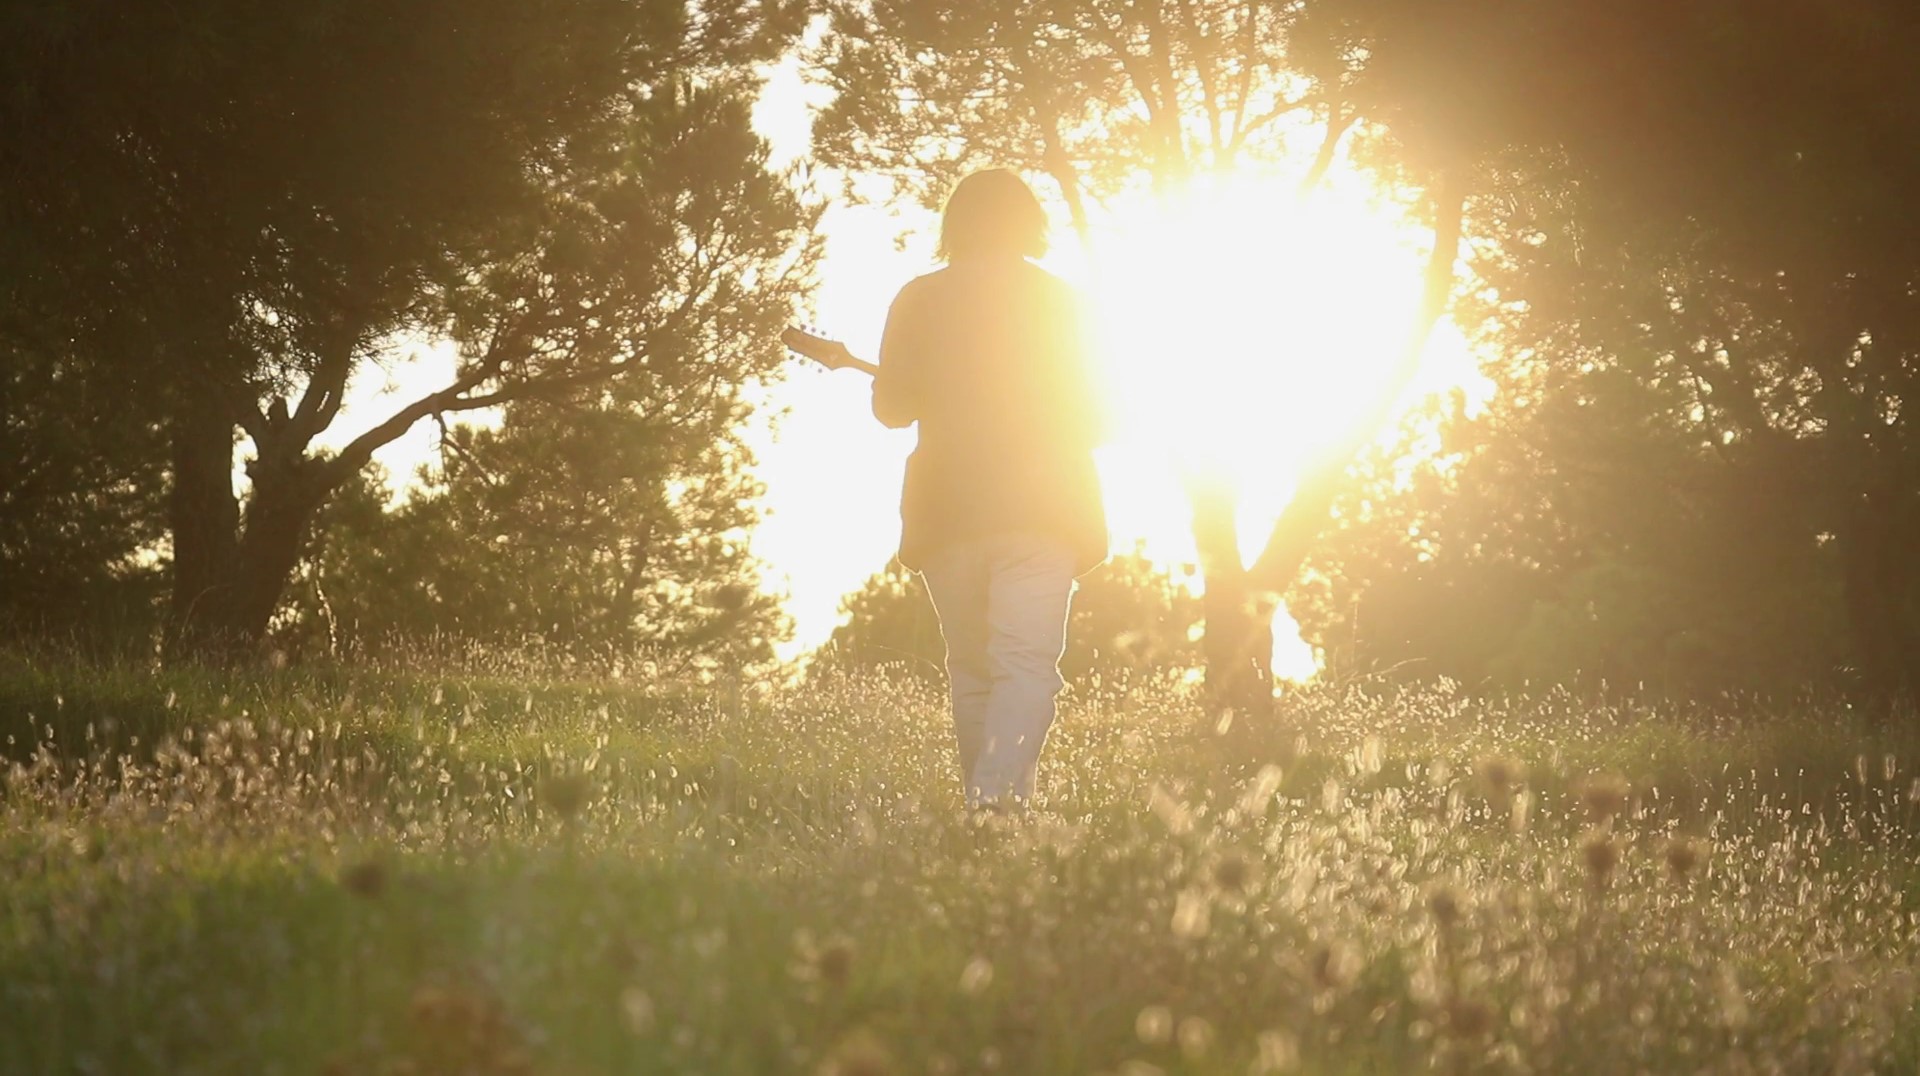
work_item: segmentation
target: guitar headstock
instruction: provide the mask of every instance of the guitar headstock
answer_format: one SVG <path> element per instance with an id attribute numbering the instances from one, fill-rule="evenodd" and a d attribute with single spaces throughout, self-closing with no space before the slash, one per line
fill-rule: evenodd
<path id="1" fill-rule="evenodd" d="M 859 366 L 860 362 L 842 343 L 799 328 L 790 327 L 781 332 L 780 341 L 792 351 L 832 370 Z"/>

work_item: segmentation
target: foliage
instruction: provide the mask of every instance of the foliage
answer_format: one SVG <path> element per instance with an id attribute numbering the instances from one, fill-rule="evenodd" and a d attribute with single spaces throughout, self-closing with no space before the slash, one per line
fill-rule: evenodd
<path id="1" fill-rule="evenodd" d="M 0 475 L 0 637 L 56 639 L 96 646 L 149 636 L 154 625 L 159 572 L 150 553 L 162 530 L 163 508 L 159 495 L 162 449 L 158 432 L 125 394 L 92 382 L 70 362 L 25 346 L 10 347 L 0 338 L 0 459 L 10 461 Z"/>
<path id="2" fill-rule="evenodd" d="M 1915 1013 L 1913 736 L 1870 733 L 1836 708 L 1730 714 L 1589 703 L 1563 693 L 1498 705 L 1436 687 L 1374 695 L 1334 688 L 1289 694 L 1286 728 L 1196 732 L 1197 706 L 1178 695 L 1070 709 L 1051 747 L 1049 812 L 1017 828 L 975 825 L 959 813 L 932 693 L 852 676 L 720 704 L 704 685 L 293 668 L 254 676 L 19 663 L 0 663 L 0 700 L 57 728 L 57 739 L 9 771 L 0 805 L 0 862 L 11 882 L 0 933 L 0 1056 L 22 1071 L 699 1072 L 838 1071 L 1178 1072 L 1635 1071 L 1911 1071 L 1920 1049 Z M 89 750 L 77 710 L 160 714 L 132 750 L 105 730 Z"/>
<path id="3" fill-rule="evenodd" d="M 1087 224 L 1081 193 L 1106 194 L 1138 184 L 1142 171 L 1167 184 L 1199 169 L 1228 169 L 1244 154 L 1275 151 L 1277 122 L 1307 104 L 1296 73 L 1287 68 L 1287 32 L 1295 16 L 1281 5 L 1195 0 L 1170 6 L 1107 2 L 1035 3 L 1018 0 L 887 0 L 831 4 L 833 23 L 815 56 L 835 97 L 816 122 L 815 140 L 822 157 L 859 173 L 890 177 L 899 192 L 936 204 L 961 175 L 984 166 L 1009 166 L 1053 177 L 1081 229 Z"/>
<path id="4" fill-rule="evenodd" d="M 0 143 L 8 147 L 0 269 L 10 333 L 66 355 L 103 383 L 141 385 L 147 421 L 165 426 L 171 446 L 169 531 L 176 637 L 187 649 L 253 640 L 273 615 L 313 513 L 383 445 L 426 416 L 531 398 L 572 399 L 616 378 L 641 382 L 646 405 L 676 414 L 676 395 L 717 378 L 738 382 L 769 369 L 778 357 L 767 332 L 788 310 L 812 260 L 800 234 L 811 219 L 749 130 L 745 71 L 799 27 L 797 5 L 636 0 L 493 0 L 394 5 L 338 0 L 292 8 L 218 0 L 135 6 L 75 0 L 9 10 L 1 60 L 13 89 L 0 113 Z M 314 447 L 335 421 L 353 375 L 426 339 L 457 346 L 458 371 L 330 454 Z M 231 488 L 235 430 L 250 446 L 244 504 Z"/>
<path id="5" fill-rule="evenodd" d="M 557 659 L 741 665 L 770 661 L 772 643 L 787 627 L 773 596 L 758 590 L 758 571 L 745 546 L 759 485 L 742 471 L 749 459 L 725 413 L 744 409 L 737 386 L 715 384 L 714 425 L 688 428 L 660 417 L 614 406 L 584 409 L 514 404 L 500 428 L 457 427 L 448 431 L 439 466 L 425 472 L 402 504 L 385 509 L 386 490 L 371 485 L 331 506 L 327 536 L 300 572 L 292 608 L 279 634 L 346 654 L 393 646 L 416 649 L 436 639 L 491 649 L 524 647 Z"/>
<path id="6" fill-rule="evenodd" d="M 1785 685 L 1845 673 L 1857 689 L 1884 698 L 1910 692 L 1920 637 L 1920 580 L 1907 553 L 1920 538 L 1920 469 L 1907 402 L 1916 390 L 1914 274 L 1920 258 L 1903 193 L 1920 177 L 1914 146 L 1920 85 L 1886 35 L 1915 24 L 1907 6 L 1877 3 L 1758 19 L 1713 5 L 1464 4 L 1438 10 L 1384 2 L 1357 5 L 1361 38 L 1423 60 L 1433 77 L 1414 85 L 1368 84 L 1384 102 L 1452 118 L 1424 126 L 1432 141 L 1394 152 L 1478 160 L 1491 194 L 1474 202 L 1479 292 L 1462 322 L 1482 326 L 1498 393 L 1485 419 L 1452 423 L 1460 470 L 1403 489 L 1407 503 L 1367 520 L 1349 510 L 1349 528 L 1374 529 L 1372 554 L 1326 554 L 1322 572 L 1352 585 L 1334 606 L 1374 610 L 1376 648 L 1362 662 L 1416 655 L 1472 676 L 1504 650 L 1511 675 L 1594 676 L 1692 690 Z M 1487 588 L 1508 595 L 1469 658 L 1424 644 L 1401 647 L 1418 618 Z"/>
<path id="7" fill-rule="evenodd" d="M 1197 666 L 1198 648 L 1192 639 L 1199 617 L 1198 599 L 1138 550 L 1112 557 L 1078 581 L 1070 609 L 1067 649 L 1060 666 L 1068 681 L 1084 686 L 1101 682 L 1114 686 L 1181 675 Z M 842 602 L 843 621 L 815 657 L 816 667 L 839 674 L 863 668 L 898 666 L 915 675 L 936 680 L 943 677 L 945 651 L 936 613 L 922 582 L 913 574 L 892 563 Z"/>
<path id="8" fill-rule="evenodd" d="M 935 609 L 919 577 L 892 560 L 889 565 L 841 601 L 842 621 L 814 657 L 815 668 L 843 673 L 852 669 L 894 666 L 930 681 L 943 678 L 944 646 Z"/>
<path id="9" fill-rule="evenodd" d="M 1645 418 L 1643 397 L 1626 381 L 1572 405 L 1553 395 L 1519 408 L 1503 393 L 1482 413 L 1428 411 L 1425 435 L 1411 425 L 1401 440 L 1371 456 L 1364 477 L 1340 503 L 1335 524 L 1289 602 L 1336 676 L 1388 669 L 1403 677 L 1447 676 L 1471 683 L 1567 683 L 1701 695 L 1730 690 L 1787 692 L 1830 680 L 1846 655 L 1832 552 L 1796 531 L 1798 503 L 1771 498 L 1747 473 L 1694 453 Z"/>

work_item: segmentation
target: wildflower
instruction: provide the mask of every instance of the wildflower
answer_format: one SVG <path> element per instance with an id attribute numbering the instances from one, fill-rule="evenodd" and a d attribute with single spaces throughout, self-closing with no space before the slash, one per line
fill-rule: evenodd
<path id="1" fill-rule="evenodd" d="M 1744 1027 L 1750 1019 L 1750 1006 L 1733 967 L 1723 965 L 1716 974 L 1715 993 L 1719 1006 L 1719 1018 L 1722 1025 L 1731 1030 L 1737 1030 Z"/>
<path id="2" fill-rule="evenodd" d="M 1251 870 L 1246 858 L 1237 851 L 1229 851 L 1221 856 L 1213 866 L 1213 880 L 1220 889 L 1229 892 L 1241 892 L 1250 881 Z"/>
<path id="3" fill-rule="evenodd" d="M 1459 1039 L 1478 1039 L 1489 1033 L 1493 1027 L 1495 1015 L 1493 1008 L 1485 1002 L 1475 999 L 1456 999 L 1447 1007 L 1447 1031 Z"/>
<path id="4" fill-rule="evenodd" d="M 1257 815 L 1264 811 L 1283 782 L 1284 773 L 1280 766 L 1266 763 L 1249 784 L 1236 806 L 1243 815 Z"/>
<path id="5" fill-rule="evenodd" d="M 1322 989 L 1340 989 L 1350 984 L 1358 973 L 1359 958 L 1349 947 L 1335 943 L 1324 943 L 1315 947 L 1309 956 L 1309 968 L 1315 985 Z M 1452 914 L 1457 914 L 1457 907 Z"/>
<path id="6" fill-rule="evenodd" d="M 649 994 L 639 987 L 630 985 L 623 990 L 620 997 L 621 1018 L 629 1032 L 637 1036 L 643 1036 L 651 1032 L 656 1024 L 656 1011 L 654 1003 Z"/>
<path id="7" fill-rule="evenodd" d="M 1163 1045 L 1171 1039 L 1173 1031 L 1173 1017 L 1170 1009 L 1163 1005 L 1149 1005 L 1140 1010 L 1136 1017 L 1135 1029 L 1137 1038 L 1144 1044 L 1151 1046 Z"/>
<path id="8" fill-rule="evenodd" d="M 1299 1050 L 1298 1041 L 1294 1035 L 1284 1030 L 1268 1030 L 1260 1033 L 1257 1038 L 1258 1054 L 1251 1071 L 1260 1074 L 1266 1074 L 1290 1071 L 1299 1065 Z"/>
<path id="9" fill-rule="evenodd" d="M 1197 1061 L 1208 1053 L 1215 1039 L 1215 1029 L 1210 1022 L 1200 1016 L 1188 1016 L 1179 1022 L 1176 1033 L 1176 1038 L 1183 1056 L 1192 1061 Z"/>
<path id="10" fill-rule="evenodd" d="M 1603 830 L 1596 829 L 1589 832 L 1581 841 L 1581 854 L 1589 873 L 1590 880 L 1596 889 L 1605 889 L 1610 882 L 1612 874 L 1619 861 L 1619 851 L 1611 836 Z"/>
<path id="11" fill-rule="evenodd" d="M 870 1030 L 858 1029 L 843 1038 L 818 1069 L 820 1076 L 889 1076 L 897 1070 L 890 1051 Z"/>
<path id="12" fill-rule="evenodd" d="M 1522 790 L 1519 794 L 1512 796 L 1509 809 L 1509 829 L 1516 834 L 1524 833 L 1528 829 L 1533 801 L 1533 793 Z"/>
<path id="13" fill-rule="evenodd" d="M 1632 788 L 1625 779 L 1615 774 L 1602 774 L 1590 778 L 1581 789 L 1581 799 L 1590 815 L 1596 823 L 1603 823 L 1626 811 Z"/>
<path id="14" fill-rule="evenodd" d="M 841 936 L 827 939 L 814 956 L 814 963 L 819 979 L 834 988 L 844 987 L 850 978 L 853 966 L 854 954 L 851 942 Z"/>
<path id="15" fill-rule="evenodd" d="M 1525 769 L 1523 764 L 1511 758 L 1496 756 L 1488 756 L 1479 761 L 1477 768 L 1480 779 L 1496 797 L 1505 797 L 1524 780 Z"/>
<path id="16" fill-rule="evenodd" d="M 968 996 L 976 997 L 983 993 L 991 985 L 994 975 L 993 965 L 985 957 L 975 956 L 964 968 L 959 981 L 960 990 Z"/>
<path id="17" fill-rule="evenodd" d="M 571 821 L 586 807 L 592 797 L 593 790 L 591 778 L 586 773 L 574 772 L 553 775 L 541 782 L 538 789 L 539 800 L 566 821 Z"/>
<path id="18" fill-rule="evenodd" d="M 338 881 L 342 888 L 353 895 L 370 900 L 377 899 L 383 894 L 387 884 L 387 872 L 383 863 L 376 859 L 368 859 L 347 866 L 340 871 Z"/>
<path id="19" fill-rule="evenodd" d="M 1181 939 L 1194 940 L 1205 937 L 1210 931 L 1211 905 L 1206 895 L 1195 889 L 1188 889 L 1178 895 L 1171 923 L 1172 932 Z"/>
<path id="20" fill-rule="evenodd" d="M 1697 866 L 1702 856 L 1702 850 L 1699 842 L 1689 838 L 1676 838 L 1668 843 L 1665 852 L 1665 860 L 1671 876 L 1675 881 L 1685 881 Z"/>

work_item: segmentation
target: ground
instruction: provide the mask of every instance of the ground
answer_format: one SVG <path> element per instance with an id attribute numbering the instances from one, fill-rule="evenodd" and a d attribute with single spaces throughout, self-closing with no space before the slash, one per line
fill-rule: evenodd
<path id="1" fill-rule="evenodd" d="M 22 1073 L 583 1073 L 1912 1072 L 1920 1062 L 1920 872 L 1914 865 L 1920 735 L 1859 719 L 1840 704 L 1676 706 L 1552 695 L 1524 701 L 1478 699 L 1454 685 L 1317 688 L 1290 693 L 1272 721 L 1218 727 L 1176 689 L 1082 691 L 1070 699 L 1049 751 L 1044 809 L 1019 822 L 968 819 L 960 810 L 939 699 L 915 683 L 870 676 L 775 688 L 477 668 L 301 669 L 212 674 L 15 655 L 0 659 L 0 710 L 12 762 L 0 803 L 0 1068 Z"/>

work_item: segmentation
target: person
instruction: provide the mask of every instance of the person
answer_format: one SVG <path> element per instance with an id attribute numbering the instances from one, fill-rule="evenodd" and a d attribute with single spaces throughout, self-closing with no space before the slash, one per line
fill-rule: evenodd
<path id="1" fill-rule="evenodd" d="M 944 208 L 937 251 L 945 267 L 907 283 L 890 306 L 872 387 L 872 414 L 888 428 L 919 427 L 902 488 L 900 562 L 923 576 L 942 630 L 962 779 L 969 806 L 1023 806 L 1034 797 L 1037 765 L 1053 721 L 1074 580 L 1106 559 L 1109 536 L 1092 449 L 1106 436 L 1106 421 L 1090 370 L 1089 335 L 1081 301 L 1069 285 L 1032 262 L 1046 251 L 1046 212 L 1023 180 L 1011 170 L 996 169 L 969 174 L 953 189 Z"/>

